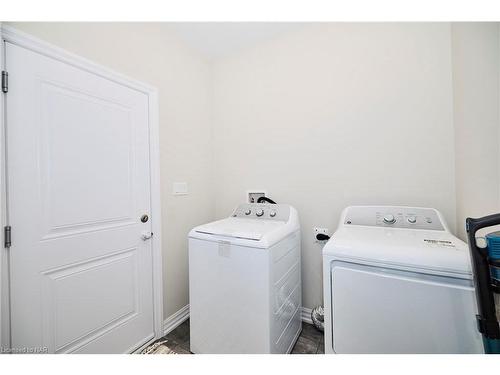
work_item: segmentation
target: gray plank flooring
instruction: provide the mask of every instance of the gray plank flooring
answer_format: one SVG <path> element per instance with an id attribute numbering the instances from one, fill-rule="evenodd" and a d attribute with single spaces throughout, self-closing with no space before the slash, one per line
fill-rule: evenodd
<path id="1" fill-rule="evenodd" d="M 324 337 L 323 332 L 318 331 L 312 324 L 302 323 L 302 331 L 292 351 L 292 354 L 324 354 Z M 189 319 L 161 339 L 167 339 L 169 342 L 169 347 L 179 354 L 191 354 L 189 349 L 190 345 Z"/>

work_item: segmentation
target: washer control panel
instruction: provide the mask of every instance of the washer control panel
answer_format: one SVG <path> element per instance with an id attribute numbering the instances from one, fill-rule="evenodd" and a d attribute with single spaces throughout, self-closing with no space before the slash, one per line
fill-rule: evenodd
<path id="1" fill-rule="evenodd" d="M 418 208 L 390 206 L 353 206 L 346 209 L 344 221 L 344 225 L 356 225 L 386 227 L 414 229 L 439 230 L 444 232 L 445 229 L 436 210 L 429 208 Z"/>
<path id="2" fill-rule="evenodd" d="M 288 205 L 272 204 L 267 204 L 250 203 L 246 204 L 242 204 L 237 207 L 231 216 L 236 217 L 258 219 L 274 220 L 281 221 L 288 221 L 290 214 L 290 208 Z"/>

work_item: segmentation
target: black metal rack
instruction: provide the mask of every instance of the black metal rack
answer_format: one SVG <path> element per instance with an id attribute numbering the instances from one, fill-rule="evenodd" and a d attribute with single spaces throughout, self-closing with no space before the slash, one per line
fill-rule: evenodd
<path id="1" fill-rule="evenodd" d="M 496 353 L 500 353 L 500 327 L 497 319 L 496 312 L 494 293 L 500 293 L 500 283 L 491 278 L 491 267 L 500 268 L 500 262 L 498 261 L 489 259 L 487 248 L 481 248 L 477 246 L 476 238 L 476 234 L 480 229 L 500 225 L 500 214 L 495 214 L 479 218 L 466 218 L 466 226 L 469 248 L 471 253 L 472 267 L 475 283 L 475 289 L 478 308 L 477 323 L 478 321 L 478 328 L 483 337 L 485 352 L 489 354 Z"/>

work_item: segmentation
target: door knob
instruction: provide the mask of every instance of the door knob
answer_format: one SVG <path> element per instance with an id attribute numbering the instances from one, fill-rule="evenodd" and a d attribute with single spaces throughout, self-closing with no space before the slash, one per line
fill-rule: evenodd
<path id="1" fill-rule="evenodd" d="M 142 240 L 146 241 L 146 240 L 150 239 L 153 235 L 153 233 L 149 231 L 146 231 L 142 232 L 141 236 Z"/>

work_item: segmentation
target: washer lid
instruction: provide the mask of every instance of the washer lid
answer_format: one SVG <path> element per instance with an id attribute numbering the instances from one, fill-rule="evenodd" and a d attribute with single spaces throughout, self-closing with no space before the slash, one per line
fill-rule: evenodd
<path id="1" fill-rule="evenodd" d="M 260 241 L 268 234 L 282 227 L 286 224 L 278 221 L 250 219 L 234 217 L 228 218 L 202 225 L 194 228 L 189 237 L 197 237 L 195 233 L 232 238 L 243 239 L 255 241 Z"/>
<path id="2" fill-rule="evenodd" d="M 352 226 L 354 227 L 342 227 L 333 235 L 331 240 L 324 247 L 322 254 L 332 256 L 337 259 L 349 261 L 400 267 L 440 272 L 447 272 L 471 275 L 471 268 L 468 248 L 465 243 L 448 232 L 440 231 L 413 230 L 403 229 L 390 229 L 375 227 Z"/>

